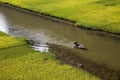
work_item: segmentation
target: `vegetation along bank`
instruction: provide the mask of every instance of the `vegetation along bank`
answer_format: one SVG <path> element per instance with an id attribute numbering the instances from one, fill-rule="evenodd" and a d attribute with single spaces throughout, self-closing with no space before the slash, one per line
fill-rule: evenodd
<path id="1" fill-rule="evenodd" d="M 61 19 L 70 21 L 75 22 L 75 25 L 78 26 L 94 30 L 100 30 L 115 33 L 120 34 L 120 0 L 11 0 L 0 0 L 0 2 L 8 3 L 16 6 L 19 7 L 31 10 L 32 11 L 33 11 L 48 15 L 49 16 L 56 17 Z"/>
<path id="2" fill-rule="evenodd" d="M 25 41 L 25 39 L 20 39 L 13 37 L 11 37 L 3 33 L 0 33 L 0 43 L 2 43 L 0 48 L 0 73 L 1 79 L 5 80 L 8 79 L 21 79 L 25 80 L 29 79 L 31 80 L 36 79 L 40 79 L 44 80 L 49 79 L 55 80 L 53 79 L 62 80 L 70 79 L 73 80 L 84 80 L 82 79 L 89 80 L 100 80 L 96 77 L 92 76 L 85 72 L 80 69 L 81 70 L 79 70 L 56 60 L 54 55 L 50 53 L 46 54 L 43 54 L 39 52 L 37 52 L 28 47 L 28 46 Z M 119 0 L 86 0 L 88 1 L 80 0 L 34 0 L 28 1 L 30 0 L 0 0 L 2 2 L 8 3 L 17 6 L 15 7 L 20 7 L 26 9 L 49 16 L 55 17 L 73 22 L 75 22 L 75 25 L 78 26 L 95 30 L 101 30 L 105 31 L 119 34 L 120 32 L 120 15 L 119 13 L 120 9 Z M 102 76 L 104 80 L 110 79 L 119 80 L 118 77 L 114 77 L 110 74 L 108 74 L 109 77 Z M 58 56 L 61 60 L 62 59 L 58 54 L 57 58 Z M 119 75 L 114 73 L 113 73 L 113 75 Z M 68 60 L 65 61 L 69 61 L 69 57 L 68 56 Z M 70 62 L 67 63 L 70 64 Z"/>
<path id="3" fill-rule="evenodd" d="M 12 80 L 16 79 L 17 80 L 84 80 L 100 80 L 100 79 L 92 75 L 91 75 L 80 69 L 75 68 L 66 64 L 62 64 L 57 60 L 56 59 L 54 55 L 50 53 L 43 53 L 35 51 L 28 46 L 25 39 L 22 39 L 7 35 L 4 33 L 0 32 L 0 80 Z"/>

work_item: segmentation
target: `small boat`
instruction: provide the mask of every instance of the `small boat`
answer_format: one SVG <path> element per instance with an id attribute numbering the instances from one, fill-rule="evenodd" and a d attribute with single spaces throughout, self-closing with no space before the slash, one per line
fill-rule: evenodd
<path id="1" fill-rule="evenodd" d="M 74 48 L 86 50 L 87 48 L 81 44 L 80 44 L 76 41 L 72 44 L 74 44 Z"/>

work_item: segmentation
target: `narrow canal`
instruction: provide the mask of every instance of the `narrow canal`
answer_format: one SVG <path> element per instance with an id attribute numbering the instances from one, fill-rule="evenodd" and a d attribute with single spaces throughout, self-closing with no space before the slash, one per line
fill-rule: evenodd
<path id="1" fill-rule="evenodd" d="M 86 30 L 74 27 L 74 26 L 59 22 L 51 20 L 50 19 L 41 17 L 35 16 L 17 11 L 15 11 L 15 10 L 0 6 L 0 31 L 6 32 L 7 33 L 13 36 L 22 37 L 27 37 L 25 38 L 36 40 L 36 41 L 41 43 L 42 44 L 48 43 L 52 43 L 61 45 L 73 48 L 73 41 L 77 41 L 76 40 L 86 46 L 88 49 L 87 51 L 81 50 L 79 50 L 80 54 L 82 54 L 82 56 L 88 59 L 98 63 L 107 65 L 110 68 L 120 70 L 120 40 L 114 39 L 110 37 L 102 35 L 97 35 L 91 31 Z"/>

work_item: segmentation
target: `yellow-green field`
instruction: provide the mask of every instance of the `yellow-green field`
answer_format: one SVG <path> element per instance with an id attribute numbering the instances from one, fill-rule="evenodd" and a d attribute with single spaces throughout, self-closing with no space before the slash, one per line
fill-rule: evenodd
<path id="1" fill-rule="evenodd" d="M 15 5 L 19 6 L 20 7 L 25 8 L 36 11 L 51 15 L 52 16 L 56 16 L 62 18 L 68 19 L 74 21 L 76 21 L 76 25 L 82 25 L 87 28 L 95 29 L 99 29 L 105 31 L 107 31 L 115 33 L 120 33 L 120 0 L 0 0 L 0 1 L 9 3 Z"/>
<path id="2" fill-rule="evenodd" d="M 58 60 L 56 60 L 53 54 L 49 53 L 41 53 L 33 50 L 26 44 L 25 39 L 21 39 L 14 37 L 9 36 L 1 32 L 0 33 L 0 80 L 100 80 L 100 79 L 81 70 L 65 64 L 61 64 Z"/>

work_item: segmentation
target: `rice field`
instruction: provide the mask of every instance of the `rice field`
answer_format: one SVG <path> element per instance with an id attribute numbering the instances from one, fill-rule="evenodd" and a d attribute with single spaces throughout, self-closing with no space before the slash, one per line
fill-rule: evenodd
<path id="1" fill-rule="evenodd" d="M 84 71 L 73 67 L 66 64 L 64 64 L 55 59 L 55 56 L 51 53 L 43 53 L 35 51 L 28 46 L 25 41 L 25 39 L 20 39 L 15 37 L 9 36 L 1 32 L 0 33 L 0 80 L 100 80 L 100 79 Z"/>
<path id="2" fill-rule="evenodd" d="M 97 29 L 114 33 L 120 33 L 120 0 L 0 0 L 0 1 L 9 3 L 15 5 L 19 6 L 20 7 L 26 8 L 31 10 L 40 12 L 51 15 L 52 16 L 56 16 L 62 18 L 68 19 L 76 22 L 76 25 L 81 25 L 85 27 L 86 28 Z"/>

